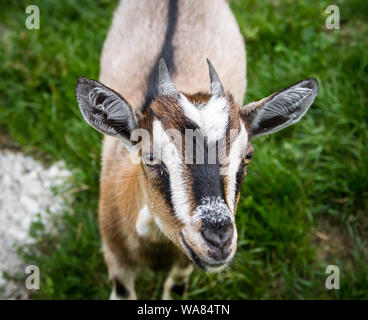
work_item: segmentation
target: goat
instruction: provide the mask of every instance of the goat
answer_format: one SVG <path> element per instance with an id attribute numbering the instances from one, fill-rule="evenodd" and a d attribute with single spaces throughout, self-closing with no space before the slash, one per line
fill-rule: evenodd
<path id="1" fill-rule="evenodd" d="M 105 135 L 103 144 L 100 186 L 99 220 L 104 256 L 113 285 L 110 299 L 135 299 L 134 280 L 139 271 L 145 268 L 170 271 L 164 285 L 163 299 L 170 299 L 173 291 L 184 293 L 194 265 L 207 272 L 219 272 L 231 262 L 237 249 L 237 231 L 234 218 L 244 177 L 253 152 L 252 139 L 278 131 L 300 120 L 312 104 L 318 92 L 318 82 L 312 78 L 301 81 L 261 100 L 242 106 L 246 85 L 246 56 L 244 42 L 227 0 L 163 0 L 159 1 L 137 0 L 122 0 L 115 11 L 112 24 L 105 41 L 101 58 L 100 82 L 80 77 L 76 87 L 76 96 L 81 113 L 88 124 Z M 182 146 L 187 130 L 195 130 L 196 151 L 193 163 L 184 161 L 189 149 Z M 148 132 L 149 139 L 133 139 L 132 135 L 138 130 Z M 209 150 L 215 150 L 215 163 L 209 161 Z"/>

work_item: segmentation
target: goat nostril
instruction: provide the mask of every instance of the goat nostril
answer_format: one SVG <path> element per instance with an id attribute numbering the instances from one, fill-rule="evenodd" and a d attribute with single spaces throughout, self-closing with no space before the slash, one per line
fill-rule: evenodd
<path id="1" fill-rule="evenodd" d="M 232 239 L 233 235 L 233 226 L 234 225 L 230 224 L 226 226 L 223 236 L 223 241 L 226 245 L 228 241 Z"/>
<path id="2" fill-rule="evenodd" d="M 220 226 L 208 224 L 203 225 L 201 232 L 203 237 L 206 241 L 207 242 L 212 245 L 219 249 L 223 249 L 225 246 L 229 245 L 229 240 L 231 240 L 233 235 L 233 227 L 231 223 L 223 226 Z"/>

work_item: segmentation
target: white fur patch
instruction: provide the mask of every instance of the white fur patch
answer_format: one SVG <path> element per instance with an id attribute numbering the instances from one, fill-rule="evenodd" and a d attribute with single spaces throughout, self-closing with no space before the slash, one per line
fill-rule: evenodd
<path id="1" fill-rule="evenodd" d="M 137 233 L 141 236 L 147 236 L 152 231 L 152 227 L 153 219 L 151 215 L 147 206 L 145 206 L 140 210 L 136 224 L 136 229 Z"/>
<path id="2" fill-rule="evenodd" d="M 204 218 L 213 224 L 221 224 L 229 220 L 232 221 L 233 217 L 230 212 L 224 200 L 220 197 L 204 197 L 202 200 L 202 204 L 197 207 L 194 212 L 193 216 L 194 222 Z"/>
<path id="3" fill-rule="evenodd" d="M 224 97 L 217 97 L 213 96 L 208 102 L 201 110 L 202 122 L 202 130 L 204 135 L 207 136 L 209 142 L 212 143 L 217 141 L 225 136 L 228 123 L 229 119 L 228 108 L 228 100 Z"/>
<path id="4" fill-rule="evenodd" d="M 226 130 L 229 119 L 228 106 L 228 102 L 226 97 L 217 97 L 215 96 L 211 97 L 207 104 L 201 108 L 195 107 L 185 96 L 181 95 L 179 102 L 183 110 L 184 114 L 196 124 L 198 125 L 203 134 L 203 135 L 207 137 L 209 142 L 212 143 L 217 141 L 224 137 L 226 133 Z"/>
<path id="5" fill-rule="evenodd" d="M 190 213 L 189 201 L 186 188 L 185 180 L 183 176 L 182 160 L 182 156 L 175 144 L 169 137 L 163 128 L 159 120 L 154 120 L 153 125 L 153 136 L 154 150 L 161 150 L 161 159 L 166 165 L 169 171 L 170 181 L 171 197 L 177 217 L 184 223 L 188 223 L 189 219 L 189 211 Z"/>

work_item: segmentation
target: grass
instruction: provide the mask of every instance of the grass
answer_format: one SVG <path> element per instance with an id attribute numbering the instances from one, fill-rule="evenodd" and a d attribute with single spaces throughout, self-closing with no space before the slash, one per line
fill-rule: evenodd
<path id="1" fill-rule="evenodd" d="M 191 278 L 188 297 L 194 299 L 368 299 L 368 217 L 368 113 L 367 104 L 368 60 L 368 41 L 367 4 L 365 0 L 337 1 L 341 16 L 341 30 L 325 30 L 327 1 L 245 1 L 233 0 L 231 5 L 247 43 L 248 87 L 245 102 L 259 99 L 304 78 L 315 77 L 319 81 L 320 91 L 315 103 L 303 121 L 279 133 L 257 140 L 254 144 L 256 152 L 243 187 L 237 217 L 239 240 L 237 255 L 228 271 L 220 275 L 208 275 L 197 270 Z M 4 1 L 0 16 L 0 131 L 26 152 L 47 162 L 63 159 L 74 173 L 70 182 L 73 186 L 63 193 L 72 194 L 61 219 L 54 222 L 59 231 L 57 237 L 45 234 L 41 223 L 34 223 L 31 234 L 37 241 L 37 246 L 20 248 L 20 253 L 27 263 L 37 264 L 41 271 L 41 289 L 32 296 L 36 299 L 105 299 L 110 294 L 106 268 L 102 258 L 97 220 L 98 181 L 101 136 L 83 122 L 74 97 L 75 80 L 81 75 L 98 79 L 100 52 L 117 0 L 90 1 Z M 164 274 L 155 275 L 148 270 L 137 281 L 139 298 L 160 298 Z M 38 4 L 41 14 L 41 30 L 27 30 L 24 25 L 27 4 Z M 326 265 L 340 266 L 340 290 L 325 290 Z"/>

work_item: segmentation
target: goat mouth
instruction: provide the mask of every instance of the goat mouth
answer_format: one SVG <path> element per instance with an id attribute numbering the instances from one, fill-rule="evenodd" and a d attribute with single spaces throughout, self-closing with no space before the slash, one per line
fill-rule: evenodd
<path id="1" fill-rule="evenodd" d="M 214 264 L 203 261 L 188 244 L 185 239 L 181 231 L 180 233 L 181 239 L 187 252 L 189 252 L 189 254 L 191 259 L 201 270 L 206 271 L 207 271 L 212 268 L 215 269 L 222 269 L 220 268 L 226 266 L 226 263 L 214 263 Z"/>

